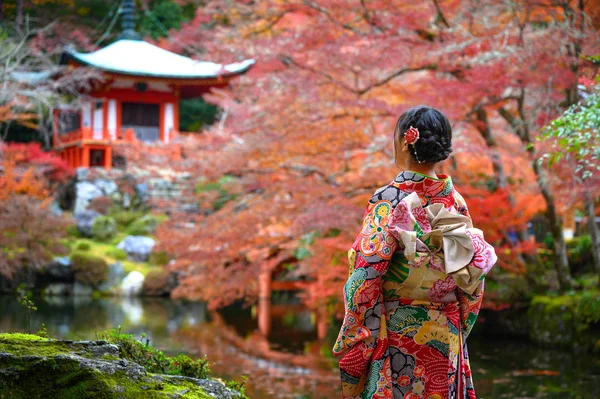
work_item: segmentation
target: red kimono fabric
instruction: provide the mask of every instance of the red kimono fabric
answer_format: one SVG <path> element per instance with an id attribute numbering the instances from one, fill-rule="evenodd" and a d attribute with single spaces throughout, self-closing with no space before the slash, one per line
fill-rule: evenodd
<path id="1" fill-rule="evenodd" d="M 340 368 L 343 399 L 476 399 L 467 352 L 466 339 L 475 322 L 481 305 L 484 279 L 496 260 L 493 248 L 483 240 L 483 234 L 472 226 L 464 199 L 455 190 L 449 176 L 430 177 L 405 170 L 388 185 L 376 191 L 368 205 L 360 232 L 349 252 L 350 276 L 344 287 L 345 313 L 344 321 L 333 350 L 334 355 L 341 355 Z"/>

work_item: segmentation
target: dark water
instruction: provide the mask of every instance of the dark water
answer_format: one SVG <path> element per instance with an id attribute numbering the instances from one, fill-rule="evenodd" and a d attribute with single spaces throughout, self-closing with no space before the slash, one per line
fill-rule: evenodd
<path id="1" fill-rule="evenodd" d="M 32 331 L 44 323 L 52 336 L 73 339 L 94 339 L 96 331 L 122 326 L 122 331 L 134 334 L 146 333 L 156 347 L 170 354 L 182 352 L 195 357 L 207 355 L 212 363 L 213 375 L 229 379 L 248 374 L 248 395 L 254 399 L 316 399 L 340 397 L 335 361 L 327 355 L 336 332 L 333 326 L 326 342 L 317 341 L 315 317 L 311 312 L 297 305 L 278 306 L 278 311 L 273 314 L 273 328 L 267 340 L 257 332 L 257 322 L 253 308 L 230 308 L 218 313 L 210 312 L 203 303 L 180 302 L 166 299 L 108 298 L 97 300 L 82 298 L 35 298 L 38 311 L 32 315 Z M 468 340 L 477 394 L 480 399 L 503 398 L 600 398 L 600 359 L 594 356 L 532 347 L 525 342 L 503 340 L 472 336 Z M 0 332 L 27 331 L 27 315 L 24 308 L 12 297 L 0 297 Z"/>

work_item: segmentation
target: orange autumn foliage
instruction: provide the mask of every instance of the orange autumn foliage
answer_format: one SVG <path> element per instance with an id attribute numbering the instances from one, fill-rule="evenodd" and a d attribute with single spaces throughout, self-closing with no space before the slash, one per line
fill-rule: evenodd
<path id="1" fill-rule="evenodd" d="M 389 182 L 398 172 L 393 163 L 392 135 L 397 116 L 408 107 L 424 103 L 440 108 L 453 121 L 455 154 L 438 171 L 451 174 L 459 191 L 465 195 L 476 224 L 482 227 L 499 248 L 505 249 L 510 229 L 522 229 L 533 215 L 545 209 L 531 167 L 532 157 L 503 115 L 522 112 L 530 122 L 533 135 L 561 109 L 565 94 L 578 80 L 572 67 L 585 62 L 567 51 L 556 51 L 571 46 L 572 34 L 565 18 L 571 11 L 565 2 L 487 1 L 477 5 L 467 1 L 440 1 L 438 10 L 432 3 L 327 1 L 290 1 L 232 2 L 226 0 L 209 2 L 166 46 L 178 51 L 183 43 L 193 44 L 187 51 L 196 52 L 200 36 L 204 52 L 223 62 L 242 57 L 256 57 L 257 66 L 227 90 L 206 97 L 224 109 L 220 123 L 204 133 L 204 148 L 187 154 L 196 161 L 193 171 L 218 188 L 200 191 L 201 216 L 176 215 L 157 233 L 164 250 L 179 254 L 173 267 L 182 272 L 182 282 L 175 295 L 209 300 L 216 307 L 240 298 L 256 299 L 258 272 L 272 270 L 276 279 L 291 278 L 310 281 L 306 299 L 315 304 L 337 301 L 347 274 L 346 252 L 357 232 L 366 201 L 375 189 Z M 532 250 L 525 242 L 508 256 L 501 250 L 503 270 L 524 274 L 524 265 L 512 254 Z M 583 52 L 599 44 L 596 31 L 587 28 L 579 44 Z M 491 137 L 485 137 L 476 115 L 481 108 L 487 112 Z M 234 178 L 229 184 L 217 184 L 224 175 Z M 284 271 L 291 264 L 294 272 Z"/>

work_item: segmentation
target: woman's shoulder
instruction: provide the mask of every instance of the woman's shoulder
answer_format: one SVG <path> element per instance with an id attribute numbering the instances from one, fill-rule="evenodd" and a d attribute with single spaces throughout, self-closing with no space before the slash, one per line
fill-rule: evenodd
<path id="1" fill-rule="evenodd" d="M 372 205 L 382 201 L 386 201 L 391 203 L 394 208 L 404 197 L 406 197 L 407 193 L 390 183 L 377 189 L 369 200 L 369 204 Z"/>

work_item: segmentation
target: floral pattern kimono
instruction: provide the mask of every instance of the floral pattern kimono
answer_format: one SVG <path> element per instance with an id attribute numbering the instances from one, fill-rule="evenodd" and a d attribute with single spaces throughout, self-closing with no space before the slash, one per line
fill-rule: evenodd
<path id="1" fill-rule="evenodd" d="M 343 399 L 476 399 L 465 341 L 476 320 L 482 300 L 484 278 L 497 259 L 493 248 L 483 240 L 483 232 L 473 227 L 464 200 L 454 188 L 450 177 L 441 175 L 435 178 L 405 170 L 388 185 L 377 190 L 369 202 L 360 232 L 349 252 L 350 276 L 344 287 L 345 315 L 342 327 L 333 350 L 334 355 L 342 355 L 340 366 Z"/>

